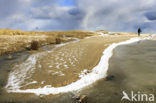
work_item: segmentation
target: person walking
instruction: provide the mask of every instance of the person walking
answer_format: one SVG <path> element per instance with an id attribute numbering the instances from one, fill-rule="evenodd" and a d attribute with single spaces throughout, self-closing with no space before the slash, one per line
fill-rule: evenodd
<path id="1" fill-rule="evenodd" d="M 138 35 L 139 37 L 141 32 L 142 32 L 141 28 L 138 28 Z"/>

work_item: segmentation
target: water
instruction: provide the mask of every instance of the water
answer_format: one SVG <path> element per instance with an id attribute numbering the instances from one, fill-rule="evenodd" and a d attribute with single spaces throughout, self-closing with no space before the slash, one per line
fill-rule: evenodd
<path id="1" fill-rule="evenodd" d="M 123 45 L 118 47 L 114 50 L 114 53 L 109 62 L 110 63 L 109 67 L 108 74 L 114 75 L 116 77 L 114 79 L 110 81 L 106 81 L 105 79 L 102 79 L 91 85 L 78 93 L 79 94 L 83 95 L 87 95 L 88 101 L 88 103 L 135 103 L 126 101 L 121 102 L 122 95 L 122 91 L 124 90 L 128 93 L 133 90 L 133 91 L 137 93 L 139 91 L 145 93 L 151 93 L 155 95 L 156 97 L 156 74 L 156 45 L 156 41 L 146 40 L 147 41 L 143 41 L 127 45 Z M 72 97 L 74 93 L 69 93 L 52 96 L 39 97 L 34 95 L 27 96 L 23 94 L 24 95 L 16 95 L 16 99 L 13 95 L 1 92 L 0 96 L 0 100 L 4 102 L 5 101 L 9 102 L 11 101 L 17 103 L 24 103 L 26 102 L 31 103 L 35 102 L 42 103 L 71 103 L 71 102 L 75 103 L 72 98 Z M 135 102 L 138 103 L 147 103 L 145 102 Z M 5 81 L 4 79 L 0 79 L 1 80 Z M 2 71 L 0 75 L 2 76 Z M 2 65 L 1 68 L 2 70 Z"/>
<path id="2" fill-rule="evenodd" d="M 104 79 L 99 81 L 93 86 L 88 89 L 84 90 L 83 93 L 88 95 L 89 101 L 89 103 L 124 103 L 128 101 L 121 102 L 122 94 L 123 90 L 129 93 L 133 90 L 137 94 L 139 90 L 142 93 L 153 94 L 156 96 L 156 70 L 156 41 L 152 41 L 146 40 L 147 41 L 142 41 L 135 43 L 127 45 L 120 46 L 118 47 L 114 50 L 114 54 L 110 60 L 110 64 L 108 74 L 114 75 L 115 79 L 111 81 L 105 81 Z M 143 103 L 145 102 L 141 102 L 139 103 Z"/>

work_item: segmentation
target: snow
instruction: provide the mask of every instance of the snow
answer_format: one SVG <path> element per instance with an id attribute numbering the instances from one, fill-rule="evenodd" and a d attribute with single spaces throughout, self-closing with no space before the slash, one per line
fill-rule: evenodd
<path id="1" fill-rule="evenodd" d="M 13 68 L 14 71 L 9 74 L 8 85 L 7 83 L 6 88 L 13 89 L 18 89 L 22 86 L 20 86 L 24 81 L 25 79 L 30 77 L 33 72 L 33 69 L 35 69 L 36 60 L 38 56 L 39 55 L 33 55 L 31 56 L 26 60 L 27 61 L 19 65 L 15 65 Z M 25 67 L 25 69 L 22 68 Z"/>

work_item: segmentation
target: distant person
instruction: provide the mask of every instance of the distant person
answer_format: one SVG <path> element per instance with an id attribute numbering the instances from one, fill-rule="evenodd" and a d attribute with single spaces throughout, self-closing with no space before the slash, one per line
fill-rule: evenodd
<path id="1" fill-rule="evenodd" d="M 142 32 L 140 28 L 138 28 L 138 35 L 139 37 L 141 32 Z"/>

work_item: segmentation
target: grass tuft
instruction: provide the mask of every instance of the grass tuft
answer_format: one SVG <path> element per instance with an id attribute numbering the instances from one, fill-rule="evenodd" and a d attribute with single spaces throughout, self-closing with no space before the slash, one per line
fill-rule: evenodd
<path id="1" fill-rule="evenodd" d="M 39 46 L 39 45 L 38 41 L 32 41 L 31 44 L 31 50 L 38 50 Z"/>
<path id="2" fill-rule="evenodd" d="M 56 38 L 56 44 L 60 44 L 61 43 L 61 39 L 60 38 Z"/>

